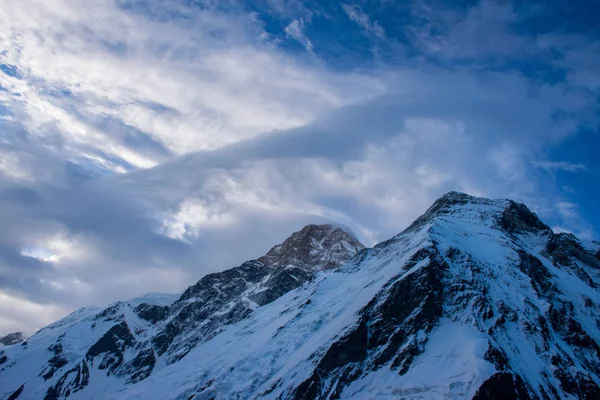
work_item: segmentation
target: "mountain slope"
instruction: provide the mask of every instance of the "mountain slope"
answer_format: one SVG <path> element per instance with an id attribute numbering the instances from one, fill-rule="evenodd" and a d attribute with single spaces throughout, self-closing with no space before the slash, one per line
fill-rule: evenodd
<path id="1" fill-rule="evenodd" d="M 94 308 L 82 309 L 36 333 L 24 345 L 7 348 L 0 353 L 0 399 L 19 392 L 19 398 L 56 399 L 100 396 L 144 380 L 156 371 L 181 359 L 198 343 L 209 339 L 233 324 L 247 317 L 254 309 L 270 302 L 310 280 L 319 270 L 340 265 L 364 246 L 349 234 L 331 225 L 309 225 L 276 247 L 279 256 L 272 250 L 260 260 L 246 262 L 240 266 L 223 272 L 207 275 L 180 296 L 153 294 L 126 302 L 118 302 L 103 310 Z"/>
<path id="2" fill-rule="evenodd" d="M 43 398 L 46 387 L 53 398 L 176 399 L 449 399 L 600 399 L 600 257 L 597 249 L 584 246 L 571 234 L 556 234 L 524 205 L 507 200 L 489 200 L 452 192 L 439 199 L 404 232 L 370 249 L 363 249 L 339 268 L 329 268 L 330 255 L 345 247 L 339 241 L 314 257 L 310 253 L 326 242 L 322 233 L 293 236 L 284 250 L 276 247 L 268 254 L 279 255 L 278 262 L 265 257 L 219 275 L 206 277 L 165 308 L 156 308 L 152 300 L 124 306 L 97 321 L 103 333 L 79 363 L 65 366 L 45 386 L 25 369 L 37 360 L 31 353 L 6 354 L 16 365 L 0 373 L 0 387 L 17 391 L 12 399 Z M 95 317 L 98 313 L 81 310 L 82 316 L 69 317 L 61 323 L 68 336 L 81 328 L 69 321 Z M 294 247 L 303 242 L 308 251 L 299 262 Z M 165 332 L 170 335 L 163 352 L 155 340 Z M 263 284 L 284 271 L 290 271 L 265 290 Z M 300 261 L 308 259 L 320 261 L 308 269 Z M 223 287 L 236 301 L 220 298 Z M 28 340 L 32 345 L 44 331 Z M 117 318 L 109 324 L 105 319 L 111 315 Z M 155 327 L 143 332 L 146 322 Z"/>
<path id="3" fill-rule="evenodd" d="M 555 234 L 524 206 L 507 200 L 491 201 L 452 192 L 439 200 L 404 233 L 361 253 L 341 268 L 320 274 L 315 280 L 258 309 L 247 319 L 194 349 L 188 356 L 144 382 L 115 393 L 115 398 L 144 399 L 157 392 L 164 398 L 209 399 L 249 398 L 296 399 L 333 398 L 377 399 L 518 398 L 599 398 L 600 300 L 597 275 L 600 265 L 597 255 L 585 250 L 572 235 Z"/>

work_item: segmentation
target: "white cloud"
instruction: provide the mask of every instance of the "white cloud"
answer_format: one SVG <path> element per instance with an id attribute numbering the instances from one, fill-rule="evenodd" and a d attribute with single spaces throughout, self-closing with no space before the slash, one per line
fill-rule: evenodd
<path id="1" fill-rule="evenodd" d="M 33 334 L 37 330 L 53 322 L 66 314 L 69 310 L 54 305 L 34 303 L 25 298 L 12 295 L 0 290 L 0 330 L 7 333 L 21 331 L 29 335 Z"/>
<path id="2" fill-rule="evenodd" d="M 373 35 L 381 39 L 385 39 L 385 30 L 381 27 L 377 21 L 372 22 L 369 16 L 363 11 L 359 5 L 353 4 L 352 5 L 346 4 L 342 4 L 341 6 L 348 17 L 351 20 L 357 24 L 369 34 Z"/>
<path id="3" fill-rule="evenodd" d="M 30 174 L 23 165 L 23 164 L 18 155 L 14 154 L 14 152 L 8 152 L 4 153 L 0 153 L 0 171 L 5 175 L 14 178 L 22 180 L 31 180 L 32 178 Z"/>
<path id="4" fill-rule="evenodd" d="M 191 22 L 171 23 L 145 17 L 134 10 L 119 8 L 116 3 L 102 1 L 24 0 L 3 5 L 0 28 L 0 45 L 7 50 L 1 57 L 5 63 L 16 66 L 22 79 L 0 73 L 2 85 L 11 95 L 7 102 L 16 111 L 22 111 L 20 121 L 40 140 L 48 140 L 51 132 L 62 141 L 61 150 L 75 159 L 93 150 L 95 159 L 101 166 L 111 163 L 111 159 L 120 159 L 137 168 L 151 167 L 175 154 L 198 150 L 209 150 L 269 131 L 303 125 L 311 121 L 317 114 L 342 105 L 363 100 L 379 92 L 382 88 L 373 78 L 352 74 L 333 74 L 322 68 L 303 65 L 260 41 L 262 29 L 244 13 L 225 16 L 209 8 L 201 10 L 165 5 L 164 14 L 173 11 L 187 13 Z M 302 32 L 302 22 L 293 21 L 286 31 L 309 48 L 313 46 Z"/>
<path id="5" fill-rule="evenodd" d="M 299 42 L 307 51 L 312 52 L 314 46 L 311 41 L 306 35 L 303 30 L 304 23 L 300 20 L 296 19 L 286 26 L 285 31 L 287 34 Z"/>
<path id="6" fill-rule="evenodd" d="M 568 202 L 558 202 L 556 205 L 558 212 L 566 218 L 571 218 L 576 216 L 577 214 L 577 208 L 578 208 L 576 204 Z"/>
<path id="7" fill-rule="evenodd" d="M 578 163 L 573 163 L 561 161 L 558 162 L 554 161 L 532 161 L 531 164 L 539 168 L 546 170 L 547 172 L 554 173 L 560 170 L 570 172 L 588 171 L 584 164 Z"/>

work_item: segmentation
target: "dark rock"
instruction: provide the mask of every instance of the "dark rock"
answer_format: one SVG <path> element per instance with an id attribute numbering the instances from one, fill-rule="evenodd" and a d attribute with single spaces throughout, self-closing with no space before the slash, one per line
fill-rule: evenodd
<path id="1" fill-rule="evenodd" d="M 99 320 L 102 319 L 108 321 L 113 321 L 119 318 L 117 314 L 122 306 L 122 302 L 118 302 L 108 307 L 101 312 L 99 313 L 95 316 L 95 320 Z"/>
<path id="2" fill-rule="evenodd" d="M 547 244 L 545 252 L 557 267 L 569 270 L 590 286 L 597 289 L 599 286 L 581 266 L 577 265 L 576 260 L 594 269 L 600 270 L 600 261 L 597 256 L 589 252 L 585 249 L 574 235 L 567 233 L 561 233 L 557 234 L 553 234 Z"/>
<path id="3" fill-rule="evenodd" d="M 16 344 L 23 343 L 27 338 L 25 334 L 21 332 L 15 332 L 2 337 L 0 337 L 0 344 L 7 346 L 15 345 Z"/>
<path id="4" fill-rule="evenodd" d="M 115 325 L 106 332 L 86 353 L 86 360 L 93 362 L 96 357 L 103 356 L 97 369 L 104 370 L 108 370 L 108 373 L 114 373 L 123 362 L 125 349 L 133 345 L 136 340 L 131 333 L 126 322 L 122 322 L 119 324 Z"/>
<path id="5" fill-rule="evenodd" d="M 145 303 L 138 305 L 134 310 L 139 317 L 152 323 L 155 323 L 163 319 L 167 314 L 169 307 L 167 306 L 154 305 Z"/>
<path id="6" fill-rule="evenodd" d="M 153 349 L 149 348 L 140 351 L 135 358 L 126 364 L 120 369 L 119 374 L 121 376 L 128 376 L 127 382 L 131 384 L 136 383 L 148 377 L 151 373 L 155 366 L 157 359 Z"/>
<path id="7" fill-rule="evenodd" d="M 542 222 L 537 216 L 536 214 L 531 211 L 523 204 L 512 201 L 509 201 L 509 205 L 505 209 L 499 222 L 501 228 L 510 233 L 526 232 L 540 230 L 551 231 L 550 227 Z"/>
<path id="8" fill-rule="evenodd" d="M 260 306 L 270 303 L 280 297 L 284 294 L 296 288 L 310 280 L 313 276 L 313 272 L 300 268 L 296 268 L 294 267 L 276 271 L 272 274 L 268 281 L 268 287 L 267 289 L 249 296 L 250 299 Z"/>
<path id="9" fill-rule="evenodd" d="M 68 364 L 68 360 L 64 357 L 63 352 L 63 346 L 61 342 L 59 342 L 46 349 L 54 355 L 48 360 L 48 365 L 44 369 L 38 376 L 42 376 L 46 381 L 52 378 L 56 371 Z"/>
<path id="10" fill-rule="evenodd" d="M 86 361 L 82 361 L 73 368 L 69 370 L 58 380 L 56 384 L 50 387 L 46 393 L 44 400 L 57 400 L 68 397 L 72 393 L 78 392 L 88 386 L 90 377 L 90 372 Z"/>
<path id="11" fill-rule="evenodd" d="M 560 382 L 561 389 L 565 392 L 574 396 L 579 399 L 591 400 L 600 398 L 600 388 L 590 376 L 578 370 L 574 375 L 568 370 L 573 366 L 573 362 L 566 354 L 560 355 L 557 354 L 552 357 L 551 362 L 556 367 L 554 370 L 554 374 Z"/>
<path id="12" fill-rule="evenodd" d="M 478 389 L 472 400 L 501 400 L 518 399 L 520 400 L 535 399 L 537 396 L 532 396 L 530 391 L 521 377 L 510 372 L 498 372 L 486 380 Z"/>
<path id="13" fill-rule="evenodd" d="M 552 275 L 542 263 L 539 259 L 520 249 L 518 252 L 520 259 L 518 266 L 518 268 L 530 278 L 532 285 L 538 294 L 545 297 L 551 295 L 554 288 L 554 284 L 552 281 Z"/>
<path id="14" fill-rule="evenodd" d="M 509 361 L 507 357 L 503 351 L 490 345 L 484 356 L 485 359 L 495 365 L 496 369 L 500 371 L 504 371 L 508 369 Z"/>
<path id="15" fill-rule="evenodd" d="M 9 396 L 7 400 L 16 400 L 21 394 L 24 391 L 25 385 L 23 384 L 14 392 Z"/>

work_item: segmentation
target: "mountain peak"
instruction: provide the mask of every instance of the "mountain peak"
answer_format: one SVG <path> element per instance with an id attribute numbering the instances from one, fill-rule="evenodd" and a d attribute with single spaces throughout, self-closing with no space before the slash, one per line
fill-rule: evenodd
<path id="1" fill-rule="evenodd" d="M 257 260 L 271 267 L 282 267 L 293 266 L 308 269 L 329 269 L 341 265 L 365 247 L 354 236 L 339 227 L 328 224 L 310 224 L 295 232 L 282 243 L 273 247 L 268 253 Z"/>
<path id="2" fill-rule="evenodd" d="M 7 346 L 13 345 L 24 342 L 27 338 L 25 334 L 21 332 L 14 332 L 2 337 L 0 337 L 0 344 Z"/>
<path id="3" fill-rule="evenodd" d="M 494 223 L 495 227 L 510 233 L 541 231 L 551 230 L 549 226 L 542 222 L 535 213 L 530 210 L 526 205 L 507 199 L 490 199 L 478 197 L 455 191 L 452 191 L 445 194 L 434 202 L 425 213 L 415 220 L 406 231 L 412 231 L 417 229 L 436 218 L 447 215 L 451 215 L 456 218 L 463 219 L 481 219 L 485 216 L 489 216 Z"/>
<path id="4" fill-rule="evenodd" d="M 463 192 L 455 191 L 450 191 L 440 197 L 440 201 L 442 199 L 450 201 L 452 200 L 457 201 L 467 201 L 473 199 L 477 199 L 477 197 L 470 195 L 467 194 Z"/>

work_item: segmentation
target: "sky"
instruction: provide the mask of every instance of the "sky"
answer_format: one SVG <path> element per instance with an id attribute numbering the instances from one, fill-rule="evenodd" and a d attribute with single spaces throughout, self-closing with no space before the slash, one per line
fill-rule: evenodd
<path id="1" fill-rule="evenodd" d="M 514 199 L 525 203 L 556 231 L 572 232 L 585 241 L 597 240 L 600 223 L 599 196 L 600 38 L 599 1 L 422 0 L 345 2 L 301 0 L 0 0 L 0 334 L 20 330 L 29 334 L 82 306 L 99 306 L 151 292 L 178 293 L 208 273 L 230 268 L 260 256 L 307 223 L 333 223 L 349 227 L 368 247 L 397 234 L 445 192 L 456 190 L 479 196 Z"/>

